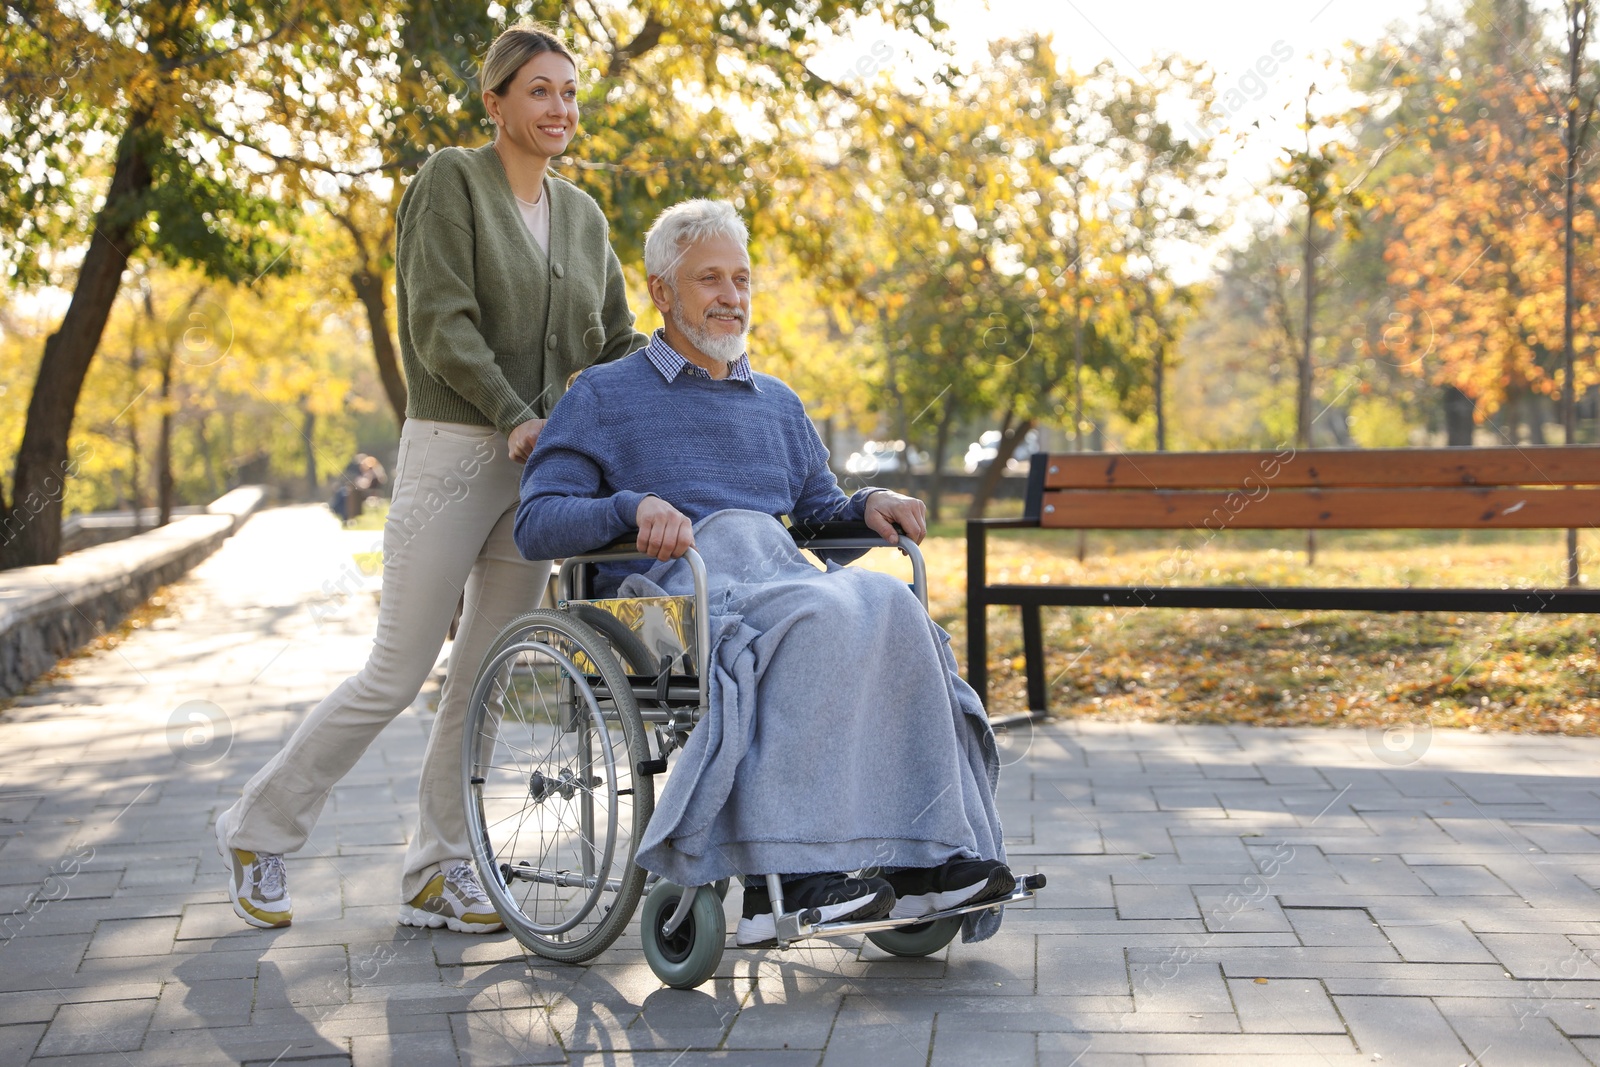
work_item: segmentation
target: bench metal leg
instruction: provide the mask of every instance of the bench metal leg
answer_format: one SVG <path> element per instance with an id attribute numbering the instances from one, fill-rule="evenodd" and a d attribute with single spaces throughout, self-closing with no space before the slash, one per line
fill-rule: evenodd
<path id="1" fill-rule="evenodd" d="M 1036 715 L 1043 715 L 1047 709 L 1045 661 L 1042 637 L 1041 610 L 1038 604 L 1027 604 L 1020 607 L 1022 626 L 1029 712 Z"/>
<path id="2" fill-rule="evenodd" d="M 986 709 L 988 700 L 987 676 L 986 530 L 980 522 L 968 522 L 967 529 L 967 627 L 968 633 L 967 676 L 968 682 L 976 692 Z"/>

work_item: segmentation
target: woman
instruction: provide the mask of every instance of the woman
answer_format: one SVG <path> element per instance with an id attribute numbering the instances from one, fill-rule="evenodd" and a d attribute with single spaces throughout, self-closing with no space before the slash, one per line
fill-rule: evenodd
<path id="1" fill-rule="evenodd" d="M 421 774 L 419 822 L 408 849 L 401 889 L 401 923 L 486 933 L 502 926 L 472 872 L 460 774 L 465 712 L 476 670 L 497 633 L 516 614 L 538 604 L 551 564 L 523 562 L 511 538 L 522 466 L 571 374 L 593 363 L 619 358 L 648 341 L 634 331 L 619 264 L 599 205 L 575 186 L 548 173 L 550 160 L 567 149 L 578 126 L 577 65 L 559 38 L 535 26 L 518 25 L 497 36 L 482 64 L 483 101 L 497 134 L 489 146 L 438 151 L 419 171 L 404 194 L 397 217 L 397 312 L 409 397 L 384 537 L 384 583 L 374 646 L 366 666 L 319 704 L 216 824 L 217 843 L 232 871 L 230 894 L 236 913 L 255 927 L 287 926 L 293 916 L 282 855 L 302 848 L 332 788 L 388 722 L 414 701 L 439 652 L 458 601 L 464 595 L 463 612 Z"/>

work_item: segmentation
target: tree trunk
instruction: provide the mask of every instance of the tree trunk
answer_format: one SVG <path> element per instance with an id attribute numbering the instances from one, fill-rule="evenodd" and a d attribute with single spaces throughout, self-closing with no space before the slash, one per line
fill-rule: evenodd
<path id="1" fill-rule="evenodd" d="M 1458 388 L 1452 385 L 1445 385 L 1443 392 L 1443 403 L 1448 447 L 1470 447 L 1473 443 L 1475 425 L 1474 418 L 1475 402 Z"/>
<path id="2" fill-rule="evenodd" d="M 1166 412 L 1164 401 L 1166 343 L 1153 289 L 1148 278 L 1144 282 L 1145 300 L 1152 328 L 1152 377 L 1156 423 L 1156 451 L 1163 452 L 1167 449 Z"/>
<path id="3" fill-rule="evenodd" d="M 1307 226 L 1303 250 L 1302 278 L 1304 287 L 1304 297 L 1301 356 L 1298 362 L 1297 391 L 1297 446 L 1303 449 L 1310 447 L 1312 426 L 1313 369 L 1314 314 L 1316 295 L 1316 252 L 1313 235 L 1314 219 L 1308 210 Z"/>
<path id="4" fill-rule="evenodd" d="M 136 414 L 129 413 L 127 429 L 131 460 L 130 480 L 131 504 L 134 519 L 133 526 L 135 535 L 143 531 L 143 494 L 142 489 L 141 454 L 139 444 L 138 420 Z"/>
<path id="5" fill-rule="evenodd" d="M 223 431 L 223 442 L 220 454 L 229 458 L 228 463 L 230 470 L 226 488 L 231 489 L 245 483 L 240 475 L 240 462 L 235 450 L 236 436 L 235 413 L 229 410 L 224 416 Z"/>
<path id="6" fill-rule="evenodd" d="M 1544 445 L 1549 443 L 1545 433 L 1545 408 L 1544 398 L 1530 390 L 1524 394 L 1523 404 L 1525 421 L 1527 426 L 1529 443 L 1535 445 Z"/>
<path id="7" fill-rule="evenodd" d="M 208 435 L 207 428 L 211 413 L 203 413 L 195 423 L 195 437 L 199 452 L 202 458 L 207 483 L 209 499 L 214 500 L 222 495 L 222 488 L 217 476 L 216 465 Z"/>
<path id="8" fill-rule="evenodd" d="M 305 443 L 305 470 L 308 488 L 308 499 L 315 501 L 319 495 L 319 479 L 314 442 L 316 416 L 307 405 L 303 409 L 302 437 Z M 310 399 L 305 397 L 302 403 L 308 405 Z"/>
<path id="9" fill-rule="evenodd" d="M 1074 452 L 1084 452 L 1083 399 L 1083 372 L 1084 366 L 1083 331 L 1084 327 L 1080 294 L 1078 288 L 1078 273 L 1075 267 L 1074 294 L 1074 376 L 1073 383 L 1074 405 Z M 1077 543 L 1077 560 L 1081 563 L 1086 559 L 1086 530 L 1079 529 Z M 1075 242 L 1075 264 L 1081 255 Z"/>
<path id="10" fill-rule="evenodd" d="M 352 272 L 350 278 L 354 291 L 366 310 L 375 358 L 384 391 L 399 424 L 403 427 L 407 400 L 406 386 L 396 353 L 396 347 L 388 326 L 384 279 L 381 273 L 363 269 Z"/>
<path id="11" fill-rule="evenodd" d="M 927 505 L 930 521 L 935 522 L 941 520 L 943 481 L 951 426 L 955 411 L 953 404 L 946 404 L 938 423 L 933 454 L 933 469 L 931 473 Z"/>
<path id="12" fill-rule="evenodd" d="M 1166 418 L 1164 400 L 1165 356 L 1165 346 L 1158 337 L 1153 353 L 1153 380 L 1155 396 L 1156 431 L 1156 450 L 1161 453 L 1167 450 Z"/>
<path id="13" fill-rule="evenodd" d="M 157 502 L 159 511 L 157 526 L 164 526 L 170 523 L 174 504 L 174 480 L 172 470 L 171 443 L 173 418 L 169 402 L 171 394 L 173 355 L 169 348 L 164 354 L 161 372 L 161 390 L 162 410 L 157 448 Z"/>
<path id="14" fill-rule="evenodd" d="M 4 514 L 0 548 L 0 568 L 54 563 L 60 556 L 64 480 L 74 472 L 68 457 L 70 431 L 82 386 L 120 287 L 123 269 L 133 249 L 132 232 L 145 210 L 142 199 L 151 182 L 151 172 L 140 144 L 147 115 L 135 114 L 119 142 L 114 172 L 105 200 L 95 219 L 93 231 L 62 325 L 45 342 L 44 351 L 29 404 L 22 441 L 17 454 L 10 503 L 0 500 Z"/>
<path id="15" fill-rule="evenodd" d="M 1353 448 L 1357 446 L 1350 432 L 1349 417 L 1343 408 L 1335 403 L 1327 406 L 1319 415 L 1320 420 L 1337 448 Z"/>
<path id="16" fill-rule="evenodd" d="M 1009 459 L 1035 424 L 1033 419 L 1015 420 L 1013 414 L 1008 412 L 1002 424 L 1001 437 L 995 458 L 984 468 L 969 510 L 969 518 L 985 518 L 987 506 L 998 487 Z"/>
<path id="17" fill-rule="evenodd" d="M 1316 295 L 1316 248 L 1314 240 L 1315 214 L 1308 196 L 1308 209 L 1303 254 L 1303 280 L 1305 292 L 1303 314 L 1303 340 L 1297 385 L 1297 446 L 1302 449 L 1310 448 L 1314 368 L 1312 360 L 1314 333 L 1314 314 Z M 1314 565 L 1316 550 L 1315 530 L 1306 530 L 1307 566 Z"/>
<path id="18" fill-rule="evenodd" d="M 1568 1 L 1568 91 L 1564 102 L 1566 114 L 1562 130 L 1565 152 L 1564 195 L 1564 264 L 1563 381 L 1561 412 L 1565 445 L 1575 443 L 1576 401 L 1574 354 L 1575 272 L 1575 187 L 1577 182 L 1579 158 L 1589 121 L 1589 115 L 1581 115 L 1581 75 L 1590 29 L 1590 0 Z M 1570 528 L 1567 532 L 1566 585 L 1575 587 L 1581 582 L 1577 530 Z"/>

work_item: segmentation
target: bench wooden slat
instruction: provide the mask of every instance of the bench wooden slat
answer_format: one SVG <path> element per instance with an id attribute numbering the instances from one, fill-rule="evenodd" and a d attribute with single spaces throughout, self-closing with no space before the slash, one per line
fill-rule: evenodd
<path id="1" fill-rule="evenodd" d="M 1069 529 L 1495 529 L 1582 528 L 1600 524 L 1600 489 L 1443 488 L 1415 491 L 1400 489 L 1291 489 L 1274 487 L 1249 494 L 1240 491 L 1072 490 L 1044 492 L 1040 517 L 1041 527 Z"/>
<path id="2" fill-rule="evenodd" d="M 1358 587 L 1098 586 L 997 584 L 984 587 L 984 597 L 990 605 L 1111 607 L 1192 609 L 1201 608 L 1313 611 L 1350 610 L 1381 612 L 1415 611 L 1524 614 L 1573 613 L 1600 614 L 1600 590 L 1574 589 L 1545 589 L 1419 588 L 1391 589 Z"/>
<path id="3" fill-rule="evenodd" d="M 1530 446 L 1521 448 L 1353 449 L 1281 450 L 1274 452 L 1136 453 L 1050 454 L 1045 462 L 1044 489 L 1153 489 L 1233 489 L 1332 487 L 1412 487 L 1600 484 L 1600 446 Z"/>

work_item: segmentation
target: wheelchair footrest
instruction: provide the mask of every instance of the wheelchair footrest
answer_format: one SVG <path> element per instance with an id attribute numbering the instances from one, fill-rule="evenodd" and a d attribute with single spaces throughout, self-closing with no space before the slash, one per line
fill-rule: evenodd
<path id="1" fill-rule="evenodd" d="M 877 931 L 916 926 L 944 919 L 1018 903 L 1033 898 L 1036 890 L 1044 887 L 1046 877 L 1040 873 L 1023 876 L 1013 893 L 1006 897 L 967 905 L 914 917 L 860 921 L 846 921 L 823 923 L 806 923 L 803 916 L 792 917 L 800 920 L 794 940 L 820 936 L 835 936 L 843 934 L 863 934 Z"/>

